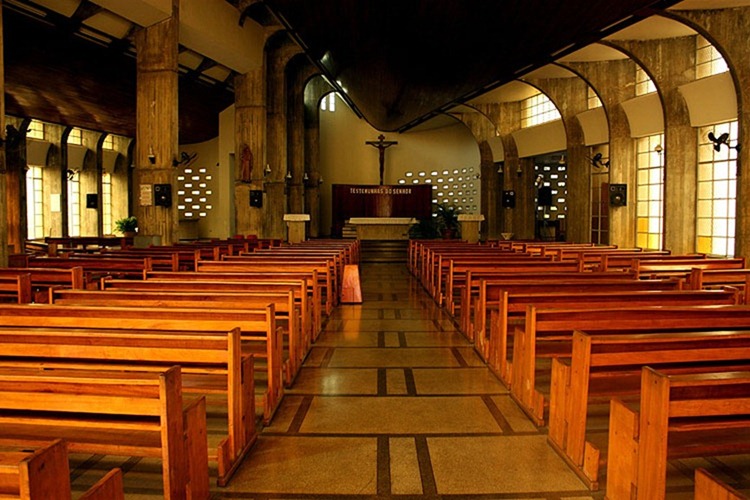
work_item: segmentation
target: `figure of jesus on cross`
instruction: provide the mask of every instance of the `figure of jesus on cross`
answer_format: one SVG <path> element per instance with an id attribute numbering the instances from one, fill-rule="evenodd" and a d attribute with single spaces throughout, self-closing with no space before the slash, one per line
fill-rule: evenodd
<path id="1" fill-rule="evenodd" d="M 386 141 L 385 136 L 382 134 L 378 136 L 378 141 L 366 141 L 366 144 L 375 147 L 379 150 L 379 165 L 380 181 L 380 185 L 384 184 L 384 161 L 385 157 L 384 154 L 386 149 L 391 146 L 398 144 L 398 141 Z"/>

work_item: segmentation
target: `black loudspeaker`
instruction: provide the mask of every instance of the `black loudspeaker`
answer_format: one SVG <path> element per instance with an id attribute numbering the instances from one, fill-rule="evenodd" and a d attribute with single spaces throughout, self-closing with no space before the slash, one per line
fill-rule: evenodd
<path id="1" fill-rule="evenodd" d="M 86 208 L 93 209 L 99 208 L 98 207 L 98 194 L 94 193 L 88 193 L 90 194 L 86 194 Z"/>
<path id="2" fill-rule="evenodd" d="M 516 203 L 515 197 L 516 197 L 515 191 L 511 190 L 503 191 L 502 200 L 502 207 L 507 208 L 514 208 Z"/>
<path id="3" fill-rule="evenodd" d="M 154 203 L 156 206 L 171 207 L 172 201 L 171 184 L 154 184 Z"/>
<path id="4" fill-rule="evenodd" d="M 619 207 L 620 206 L 627 206 L 627 184 L 610 184 L 610 192 L 609 197 L 611 206 Z"/>
<path id="5" fill-rule="evenodd" d="M 250 192 L 249 203 L 251 207 L 262 208 L 263 204 L 263 192 L 260 190 L 251 190 Z"/>
<path id="6" fill-rule="evenodd" d="M 552 191 L 551 187 L 547 186 L 541 186 L 538 191 L 538 206 L 548 206 L 546 207 L 552 206 Z"/>

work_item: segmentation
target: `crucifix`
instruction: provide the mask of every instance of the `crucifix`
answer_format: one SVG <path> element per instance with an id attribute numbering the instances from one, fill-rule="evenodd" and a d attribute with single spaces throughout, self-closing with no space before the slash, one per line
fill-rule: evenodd
<path id="1" fill-rule="evenodd" d="M 385 149 L 391 146 L 398 144 L 398 141 L 386 141 L 384 136 L 382 134 L 378 136 L 378 141 L 366 141 L 365 144 L 375 147 L 379 150 L 379 165 L 380 181 L 380 185 L 383 185 L 384 171 L 384 158 Z"/>

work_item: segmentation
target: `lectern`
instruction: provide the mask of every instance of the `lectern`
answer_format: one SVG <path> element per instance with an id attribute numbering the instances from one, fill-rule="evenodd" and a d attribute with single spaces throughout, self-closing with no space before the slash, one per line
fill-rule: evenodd
<path id="1" fill-rule="evenodd" d="M 290 244 L 294 244 L 304 242 L 306 239 L 305 223 L 310 221 L 310 214 L 285 214 L 283 219 L 286 223 L 288 229 L 287 242 Z"/>
<path id="2" fill-rule="evenodd" d="M 486 219 L 483 215 L 467 214 L 459 214 L 458 218 L 461 228 L 461 235 L 462 239 L 470 243 L 476 243 L 479 241 L 480 223 Z"/>

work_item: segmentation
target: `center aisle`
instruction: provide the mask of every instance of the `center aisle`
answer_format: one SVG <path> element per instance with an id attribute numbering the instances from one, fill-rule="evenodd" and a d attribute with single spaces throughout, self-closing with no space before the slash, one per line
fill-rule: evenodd
<path id="1" fill-rule="evenodd" d="M 393 496 L 513 499 L 519 498 L 582 499 L 594 497 L 546 443 L 546 434 L 535 427 L 514 404 L 503 385 L 497 381 L 443 311 L 439 309 L 402 264 L 364 264 L 361 270 L 363 305 L 341 305 L 330 318 L 270 427 L 265 428 L 253 450 L 227 488 L 220 489 L 214 498 L 368 498 Z"/>

